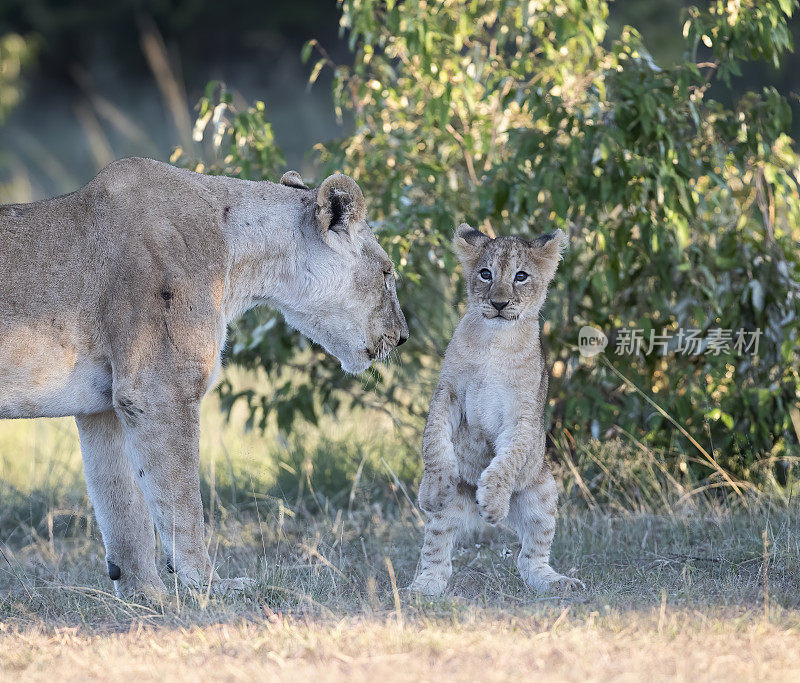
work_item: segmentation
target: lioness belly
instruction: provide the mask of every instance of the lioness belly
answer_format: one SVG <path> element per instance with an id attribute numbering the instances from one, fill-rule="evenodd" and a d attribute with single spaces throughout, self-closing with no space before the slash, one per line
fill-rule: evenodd
<path id="1" fill-rule="evenodd" d="M 0 418 L 56 417 L 100 412 L 111 408 L 111 370 L 104 361 L 91 357 L 74 336 L 61 330 L 49 330 L 31 326 L 0 326 Z"/>

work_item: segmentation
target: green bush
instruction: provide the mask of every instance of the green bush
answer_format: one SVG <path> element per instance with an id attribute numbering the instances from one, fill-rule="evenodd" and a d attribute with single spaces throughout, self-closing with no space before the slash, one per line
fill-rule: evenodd
<path id="1" fill-rule="evenodd" d="M 273 410 L 284 427 L 298 414 L 313 420 L 318 405 L 335 406 L 339 398 L 388 405 L 400 421 L 418 429 L 461 298 L 458 268 L 448 244 L 454 226 L 465 220 L 491 234 L 535 235 L 560 227 L 569 233 L 571 246 L 552 289 L 545 328 L 555 366 L 551 392 L 555 430 L 578 438 L 627 434 L 673 454 L 700 449 L 723 466 L 744 477 L 752 477 L 756 461 L 791 458 L 797 445 L 790 415 L 797 400 L 800 259 L 796 246 L 800 213 L 797 172 L 799 158 L 786 134 L 791 118 L 787 103 L 772 89 L 744 95 L 730 109 L 709 98 L 710 87 L 725 92 L 743 60 L 777 61 L 792 45 L 787 23 L 796 6 L 795 0 L 717 1 L 685 13 L 685 58 L 675 66 L 663 69 L 652 60 L 635 28 L 627 27 L 613 44 L 606 41 L 607 4 L 600 0 L 455 0 L 403 3 L 392 0 L 343 0 L 341 20 L 355 58 L 352 67 L 333 64 L 321 50 L 311 81 L 327 66 L 334 70 L 333 96 L 338 112 L 354 118 L 353 135 L 314 147 L 322 174 L 337 169 L 353 175 L 364 189 L 373 222 L 402 276 L 399 294 L 411 326 L 411 341 L 401 350 L 402 365 L 375 369 L 366 382 L 345 377 L 321 353 L 300 342 L 270 312 L 251 313 L 232 335 L 231 359 L 236 363 L 264 365 L 276 381 L 269 395 L 222 393 L 225 401 L 248 400 L 255 422 L 263 424 Z M 280 163 L 261 104 L 239 114 L 213 96 L 201 104 L 201 118 L 217 123 L 211 170 L 251 178 L 278 177 Z M 690 356 L 675 346 L 678 329 L 696 330 L 703 339 L 720 334 L 714 330 L 761 330 L 758 354 L 713 353 L 707 344 Z M 647 350 L 650 332 L 673 336 L 664 353 L 616 354 L 625 330 L 641 329 Z M 600 357 L 582 358 L 576 350 L 579 328 L 591 324 L 609 334 L 610 345 Z M 303 367 L 302 381 L 280 379 L 286 366 Z M 307 60 L 318 46 L 311 42 L 302 55 Z"/>

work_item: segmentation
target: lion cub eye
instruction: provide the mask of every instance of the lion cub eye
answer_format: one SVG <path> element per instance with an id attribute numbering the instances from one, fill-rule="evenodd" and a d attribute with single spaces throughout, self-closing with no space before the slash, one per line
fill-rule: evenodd
<path id="1" fill-rule="evenodd" d="M 479 275 L 481 279 L 485 281 L 489 281 L 492 279 L 492 275 L 490 270 L 485 268 L 479 271 Z"/>
<path id="2" fill-rule="evenodd" d="M 527 280 L 529 276 L 526 272 L 522 271 L 518 271 L 515 276 L 515 281 L 519 282 L 523 282 Z"/>

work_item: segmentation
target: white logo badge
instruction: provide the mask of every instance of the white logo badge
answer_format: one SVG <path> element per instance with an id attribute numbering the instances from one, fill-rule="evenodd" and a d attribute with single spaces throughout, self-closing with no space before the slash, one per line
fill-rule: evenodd
<path id="1" fill-rule="evenodd" d="M 608 340 L 605 334 L 599 329 L 589 326 L 585 326 L 580 329 L 579 334 L 578 345 L 580 354 L 584 357 L 592 357 L 602 352 L 608 344 Z"/>

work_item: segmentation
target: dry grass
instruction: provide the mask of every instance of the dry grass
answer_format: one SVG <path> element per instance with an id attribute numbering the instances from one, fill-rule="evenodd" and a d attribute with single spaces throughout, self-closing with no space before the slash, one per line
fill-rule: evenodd
<path id="1" fill-rule="evenodd" d="M 575 617 L 563 612 L 552 618 L 495 617 L 476 610 L 456 622 L 417 622 L 398 626 L 393 620 L 366 618 L 319 622 L 284 617 L 235 624 L 164 630 L 137 627 L 126 633 L 94 634 L 75 629 L 41 630 L 0 634 L 0 656 L 5 674 L 51 680 L 54 673 L 64 680 L 106 679 L 227 680 L 417 680 L 434 678 L 446 680 L 517 680 L 542 676 L 549 680 L 585 681 L 593 679 L 646 680 L 796 680 L 800 672 L 797 655 L 800 640 L 794 627 L 758 624 L 736 617 L 724 617 L 668 611 L 662 614 Z"/>
<path id="2" fill-rule="evenodd" d="M 112 678 L 231 679 L 315 677 L 322 680 L 381 676 L 387 678 L 505 679 L 540 673 L 554 679 L 618 678 L 627 679 L 795 678 L 800 672 L 800 540 L 796 507 L 759 500 L 746 507 L 705 499 L 659 489 L 664 504 L 635 504 L 597 505 L 592 510 L 569 488 L 552 555 L 557 568 L 577 575 L 587 583 L 587 593 L 572 597 L 532 595 L 518 580 L 513 561 L 517 546 L 513 536 L 495 528 L 464 541 L 456 553 L 452 589 L 443 600 L 422 600 L 401 590 L 412 580 L 421 536 L 421 519 L 394 478 L 407 464 L 393 454 L 389 425 L 364 433 L 330 422 L 287 443 L 274 433 L 242 435 L 240 415 L 231 426 L 222 423 L 213 404 L 205 408 L 203 452 L 204 497 L 209 507 L 210 550 L 223 574 L 255 577 L 257 586 L 244 595 L 224 599 L 174 588 L 174 595 L 162 605 L 126 604 L 114 598 L 104 572 L 103 551 L 82 481 L 74 427 L 67 421 L 0 423 L 0 549 L 0 672 L 5 676 L 33 678 Z"/>

